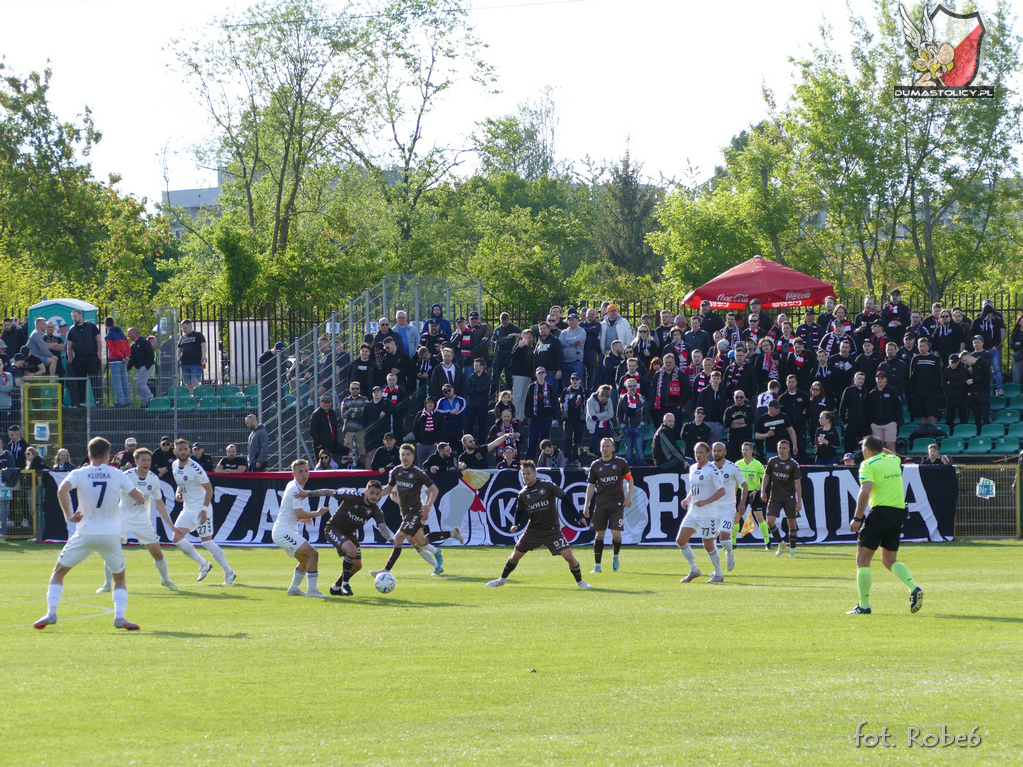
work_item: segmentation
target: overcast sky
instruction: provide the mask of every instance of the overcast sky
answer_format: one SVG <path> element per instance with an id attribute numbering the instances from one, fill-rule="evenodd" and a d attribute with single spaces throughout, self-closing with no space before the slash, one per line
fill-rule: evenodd
<path id="1" fill-rule="evenodd" d="M 478 0 L 471 17 L 479 35 L 489 45 L 488 58 L 498 68 L 500 94 L 482 98 L 478 92 L 456 93 L 427 126 L 427 138 L 442 144 L 462 142 L 482 118 L 514 113 L 519 103 L 537 97 L 545 86 L 552 86 L 560 118 L 556 149 L 561 158 L 615 160 L 628 147 L 648 177 L 683 177 L 690 161 L 706 177 L 720 160 L 720 150 L 734 134 L 765 115 L 760 83 L 765 80 L 782 99 L 791 91 L 792 69 L 786 57 L 800 55 L 826 17 L 842 42 L 848 40 L 847 12 L 843 0 L 717 3 L 635 0 L 576 0 L 514 4 L 513 0 Z M 121 190 L 156 200 L 164 187 L 163 154 L 167 150 L 172 190 L 215 185 L 215 173 L 197 168 L 188 149 L 209 130 L 203 113 L 170 65 L 169 40 L 196 35 L 217 16 L 246 5 L 215 0 L 180 0 L 164 5 L 116 0 L 0 0 L 0 50 L 10 68 L 21 74 L 49 65 L 53 68 L 52 104 L 59 117 L 72 120 L 88 104 L 104 139 L 91 158 L 98 176 L 117 171 L 123 178 Z"/>

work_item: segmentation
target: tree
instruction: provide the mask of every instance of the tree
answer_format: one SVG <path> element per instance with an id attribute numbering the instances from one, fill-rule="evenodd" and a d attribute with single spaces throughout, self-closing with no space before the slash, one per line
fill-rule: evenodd
<path id="1" fill-rule="evenodd" d="M 598 215 L 594 235 L 594 241 L 602 258 L 618 269 L 640 276 L 652 276 L 660 271 L 661 260 L 647 241 L 648 235 L 658 227 L 653 213 L 662 196 L 660 188 L 643 183 L 640 176 L 642 165 L 634 165 L 627 150 L 620 162 L 611 168 L 609 180 L 596 189 Z"/>
<path id="2" fill-rule="evenodd" d="M 488 118 L 477 124 L 478 131 L 473 136 L 474 148 L 480 163 L 480 175 L 489 176 L 507 173 L 513 173 L 528 181 L 533 181 L 545 175 L 557 177 L 571 171 L 566 163 L 557 161 L 555 155 L 555 140 L 558 120 L 552 87 L 546 86 L 538 98 L 518 105 L 518 114 L 497 118 Z"/>

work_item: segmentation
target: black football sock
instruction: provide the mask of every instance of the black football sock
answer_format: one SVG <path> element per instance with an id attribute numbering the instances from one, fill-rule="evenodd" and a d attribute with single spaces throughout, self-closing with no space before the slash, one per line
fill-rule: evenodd
<path id="1" fill-rule="evenodd" d="M 796 548 L 798 528 L 794 525 L 789 525 L 788 532 L 788 542 L 791 549 Z"/>
<path id="2" fill-rule="evenodd" d="M 577 583 L 582 581 L 581 565 L 575 566 L 570 566 L 570 570 Z"/>
<path id="3" fill-rule="evenodd" d="M 777 543 L 784 543 L 784 538 L 783 538 L 779 529 L 777 525 L 773 527 L 772 526 L 771 531 Z"/>
<path id="4" fill-rule="evenodd" d="M 613 555 L 617 556 L 619 555 L 622 543 L 621 540 L 613 540 Z"/>
<path id="5" fill-rule="evenodd" d="M 599 539 L 594 541 L 594 554 L 595 564 L 601 564 L 602 559 L 602 555 L 604 547 L 604 543 L 603 539 Z"/>
<path id="6" fill-rule="evenodd" d="M 344 556 L 343 561 L 342 581 L 347 584 L 350 579 L 352 574 L 352 569 L 354 564 L 354 560 L 348 556 Z"/>
<path id="7" fill-rule="evenodd" d="M 393 548 L 390 556 L 385 566 L 385 570 L 390 571 L 396 562 L 400 555 L 402 550 L 401 548 Z"/>
<path id="8" fill-rule="evenodd" d="M 450 532 L 432 532 L 427 535 L 428 542 L 432 544 L 448 539 L 452 536 Z"/>
<path id="9" fill-rule="evenodd" d="M 516 567 L 518 563 L 516 560 L 509 559 L 506 563 L 503 571 L 501 577 L 502 578 L 506 579 L 510 574 Z"/>

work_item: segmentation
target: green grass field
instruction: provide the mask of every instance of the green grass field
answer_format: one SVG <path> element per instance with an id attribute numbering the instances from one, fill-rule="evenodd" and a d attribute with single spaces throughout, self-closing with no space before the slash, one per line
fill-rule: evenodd
<path id="1" fill-rule="evenodd" d="M 725 585 L 679 584 L 685 565 L 677 549 L 624 549 L 621 572 L 586 576 L 594 590 L 577 589 L 563 561 L 538 550 L 526 556 L 503 589 L 482 588 L 499 574 L 509 550 L 445 548 L 447 574 L 437 579 L 410 549 L 396 564 L 397 590 L 386 597 L 375 593 L 367 570 L 383 565 L 385 550 L 365 550 L 367 569 L 352 580 L 356 597 L 315 600 L 286 596 L 293 564 L 277 549 L 228 549 L 239 582 L 223 588 L 219 567 L 200 585 L 193 565 L 177 552 L 168 551 L 172 577 L 187 591 L 176 595 L 163 588 L 145 550 L 128 551 L 129 617 L 143 626 L 136 634 L 113 630 L 111 597 L 95 594 L 103 566 L 96 556 L 69 573 L 58 625 L 34 632 L 30 624 L 45 612 L 45 587 L 59 548 L 32 544 L 0 544 L 0 638 L 5 668 L 1 677 L 0 765 L 520 765 L 1018 764 L 1023 752 L 1023 642 L 1021 542 L 958 542 L 944 545 L 906 545 L 900 553 L 926 594 L 923 611 L 910 615 L 906 587 L 875 562 L 872 616 L 845 616 L 857 599 L 852 547 L 801 547 L 795 560 L 744 547 Z M 955 735 L 977 730 L 983 741 L 976 748 L 907 748 L 907 727 L 940 734 L 942 724 Z M 895 747 L 855 748 L 852 736 L 865 719 L 864 734 L 887 728 Z M 323 591 L 341 570 L 333 551 L 320 550 Z M 592 551 L 576 549 L 588 574 Z M 710 565 L 701 549 L 696 559 L 706 574 Z"/>

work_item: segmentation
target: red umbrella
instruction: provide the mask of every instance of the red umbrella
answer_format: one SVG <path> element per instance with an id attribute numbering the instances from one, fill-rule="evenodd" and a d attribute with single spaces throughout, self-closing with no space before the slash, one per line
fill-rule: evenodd
<path id="1" fill-rule="evenodd" d="M 689 307 L 698 308 L 703 300 L 709 300 L 713 309 L 745 310 L 750 300 L 759 299 L 763 309 L 822 305 L 826 297 L 834 295 L 834 287 L 829 284 L 758 255 L 734 267 L 686 295 L 683 302 Z"/>

